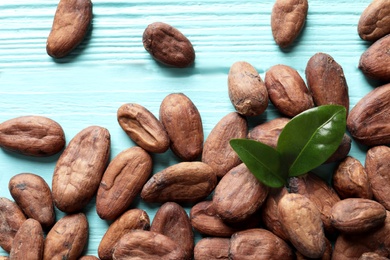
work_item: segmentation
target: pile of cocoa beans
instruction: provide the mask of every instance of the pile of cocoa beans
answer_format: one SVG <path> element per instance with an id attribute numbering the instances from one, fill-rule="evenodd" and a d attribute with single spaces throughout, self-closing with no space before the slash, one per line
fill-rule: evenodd
<path id="1" fill-rule="evenodd" d="M 341 66 L 327 53 L 317 53 L 308 59 L 305 72 L 306 82 L 294 68 L 279 63 L 268 69 L 263 81 L 254 66 L 244 61 L 238 61 L 231 65 L 227 78 L 227 91 L 234 110 L 222 117 L 207 136 L 204 135 L 202 117 L 195 103 L 183 93 L 171 93 L 161 101 L 158 117 L 140 103 L 127 103 L 118 107 L 117 116 L 118 125 L 136 145 L 122 151 L 110 159 L 111 139 L 115 137 L 103 126 L 93 125 L 81 130 L 66 144 L 65 131 L 59 123 L 47 117 L 36 115 L 16 117 L 0 123 L 0 148 L 34 158 L 59 155 L 50 184 L 38 174 L 24 172 L 13 176 L 7 184 L 12 200 L 0 196 L 0 247 L 10 254 L 0 259 L 165 259 L 169 260 L 258 259 L 390 259 L 390 113 L 390 59 L 388 53 L 390 26 L 390 5 L 388 1 L 376 0 L 362 14 L 358 27 L 359 36 L 364 40 L 375 41 L 361 56 L 359 67 L 366 76 L 385 82 L 365 96 L 350 110 L 348 85 Z M 287 186 L 278 189 L 265 186 L 249 171 L 229 145 L 232 138 L 248 138 L 276 147 L 279 134 L 291 118 L 310 108 L 327 104 L 339 104 L 348 110 L 346 133 L 338 149 L 325 164 L 332 163 L 336 165 L 329 180 L 324 179 L 313 171 L 299 177 L 290 178 Z M 144 31 L 143 40 L 144 47 L 157 61 L 170 66 L 185 67 L 194 62 L 195 54 L 192 44 L 175 28 L 163 23 L 153 23 Z M 308 9 L 308 1 L 277 1 L 273 10 L 271 23 L 275 41 L 282 49 L 292 44 L 302 29 Z M 58 11 L 47 46 L 48 54 L 56 58 L 64 57 L 80 43 L 91 19 L 91 5 L 86 5 L 86 19 L 75 18 L 83 32 L 67 46 L 57 41 L 62 40 L 62 13 Z M 99 243 L 96 256 L 82 256 L 91 232 L 85 209 L 92 201 L 96 201 L 96 214 L 110 225 Z M 169 151 L 180 161 L 155 173 L 153 167 L 155 155 Z M 248 124 L 249 118 L 263 114 L 271 103 L 281 116 L 250 128 Z M 352 140 L 368 148 L 364 164 L 349 155 Z M 132 206 L 139 199 L 157 208 L 156 216 L 151 216 L 143 209 Z M 287 16 L 298 26 L 284 31 Z M 56 210 L 62 211 L 66 215 L 56 220 Z M 58 10 L 71 8 L 61 1 Z M 202 235 L 201 239 L 195 239 L 195 233 Z M 182 43 L 180 51 L 176 47 Z"/>

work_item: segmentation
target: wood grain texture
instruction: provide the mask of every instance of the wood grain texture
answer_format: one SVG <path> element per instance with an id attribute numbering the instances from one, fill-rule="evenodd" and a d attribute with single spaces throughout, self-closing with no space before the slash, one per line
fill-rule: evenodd
<path id="1" fill-rule="evenodd" d="M 369 44 L 361 40 L 357 33 L 357 24 L 361 13 L 371 0 L 342 0 L 338 1 L 310 0 L 306 24 L 301 35 L 289 49 L 281 50 L 274 42 L 270 26 L 270 16 L 274 0 L 257 1 L 217 0 L 180 1 L 176 0 L 155 1 L 93 0 L 93 14 L 92 29 L 79 47 L 69 57 L 56 61 L 47 55 L 45 47 L 58 1 L 46 0 L 16 0 L 0 2 L 0 122 L 18 116 L 35 114 L 49 117 L 62 125 L 68 142 L 82 129 L 91 125 L 98 125 L 108 129 L 112 137 L 111 158 L 123 150 L 134 145 L 117 123 L 116 111 L 122 104 L 131 102 L 142 104 L 157 116 L 160 104 L 165 96 L 173 92 L 183 92 L 194 102 L 202 116 L 205 138 L 220 119 L 234 109 L 229 100 L 227 88 L 227 74 L 231 65 L 238 60 L 247 61 L 257 69 L 263 79 L 267 69 L 276 64 L 286 64 L 297 70 L 303 78 L 308 59 L 317 52 L 329 53 L 343 68 L 349 87 L 351 109 L 359 99 L 379 84 L 365 78 L 357 67 L 360 56 Z M 159 65 L 145 50 L 142 44 L 142 34 L 147 25 L 156 21 L 166 22 L 178 28 L 193 43 L 196 54 L 195 64 L 191 68 L 179 69 Z M 0 196 L 11 198 L 7 187 L 9 179 L 16 174 L 23 172 L 37 173 L 50 184 L 57 156 L 46 158 L 31 158 L 0 150 Z M 89 242 L 84 254 L 97 255 L 97 247 L 109 223 L 98 219 L 93 200 L 85 211 L 90 224 Z M 169 151 L 164 154 L 152 156 L 155 163 L 153 172 L 157 172 L 179 160 Z M 251 125 L 266 121 L 279 116 L 271 103 L 265 113 L 251 120 Z M 363 162 L 365 149 L 353 142 L 350 154 Z M 137 201 L 133 206 L 146 209 L 152 221 L 158 207 Z M 64 215 L 57 211 L 57 219 Z M 0 255 L 7 254 L 0 250 Z"/>

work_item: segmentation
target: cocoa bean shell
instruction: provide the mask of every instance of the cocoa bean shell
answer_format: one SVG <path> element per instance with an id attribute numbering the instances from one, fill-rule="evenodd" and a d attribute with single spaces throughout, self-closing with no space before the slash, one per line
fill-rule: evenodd
<path id="1" fill-rule="evenodd" d="M 96 193 L 103 175 L 108 163 L 110 148 L 110 135 L 107 129 L 99 126 L 90 126 L 79 132 L 70 142 L 57 161 L 52 180 L 52 193 L 55 205 L 60 210 L 67 213 L 73 213 L 82 210 L 90 201 Z"/>
<path id="2" fill-rule="evenodd" d="M 50 33 L 47 39 L 46 50 L 49 55 L 54 58 L 62 58 L 71 53 L 84 39 L 88 32 L 93 17 L 92 8 L 92 2 L 89 0 L 60 0 L 57 7 Z"/>
<path id="3" fill-rule="evenodd" d="M 235 112 L 231 112 L 225 116 L 214 126 L 204 143 L 202 155 L 202 161 L 212 167 L 217 175 L 217 177 L 222 177 L 231 169 L 241 163 L 241 161 L 238 156 L 233 150 L 230 145 L 230 140 L 234 138 L 245 138 L 247 135 L 248 127 L 246 118 Z"/>
<path id="4" fill-rule="evenodd" d="M 390 144 L 390 83 L 376 88 L 368 93 L 361 99 L 358 102 L 352 109 L 349 114 L 347 120 L 347 129 L 355 140 L 360 143 L 369 146 Z"/>
<path id="5" fill-rule="evenodd" d="M 55 217 L 54 205 L 51 191 L 49 186 L 46 182 L 41 176 L 31 173 L 21 173 L 12 177 L 9 182 L 8 187 L 11 195 L 15 201 L 22 210 L 26 216 L 32 218 L 36 220 L 41 224 L 43 228 L 48 228 L 52 226 L 55 222 L 56 215 Z"/>
<path id="6" fill-rule="evenodd" d="M 141 191 L 143 186 L 147 181 L 152 171 L 152 157 L 143 149 L 137 146 L 135 147 L 129 148 L 119 153 L 109 164 L 104 173 L 97 192 L 96 201 L 96 210 L 99 217 L 103 219 L 114 220 L 120 215 L 125 212 Z"/>
<path id="7" fill-rule="evenodd" d="M 61 126 L 55 121 L 49 118 L 41 116 L 21 116 L 4 121 L 0 125 L 0 147 L 5 149 L 11 151 L 30 156 L 41 157 L 51 156 L 60 152 L 65 147 L 65 135 Z"/>

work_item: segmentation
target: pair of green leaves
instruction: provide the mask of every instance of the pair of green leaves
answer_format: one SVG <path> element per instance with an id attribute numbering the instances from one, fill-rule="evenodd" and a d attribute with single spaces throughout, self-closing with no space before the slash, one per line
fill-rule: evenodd
<path id="1" fill-rule="evenodd" d="M 257 141 L 246 139 L 234 139 L 230 140 L 230 144 L 241 160 L 256 177 L 259 180 L 269 187 L 281 187 L 286 185 L 288 177 L 292 177 L 302 175 L 321 165 L 336 151 L 340 144 L 346 129 L 346 111 L 345 107 L 337 105 L 324 105 L 304 111 L 290 120 L 284 128 L 279 137 L 276 149 Z"/>

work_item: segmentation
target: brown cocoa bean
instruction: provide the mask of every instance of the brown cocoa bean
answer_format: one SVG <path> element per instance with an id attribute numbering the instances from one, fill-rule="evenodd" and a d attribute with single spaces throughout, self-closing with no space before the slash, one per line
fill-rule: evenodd
<path id="1" fill-rule="evenodd" d="M 103 175 L 96 197 L 96 211 L 100 218 L 104 219 L 115 220 L 120 215 L 127 210 L 130 205 L 139 194 L 143 186 L 147 181 L 152 171 L 152 158 L 145 150 L 139 147 L 133 147 L 125 150 L 118 154 L 109 164 Z"/>
<path id="2" fill-rule="evenodd" d="M 47 39 L 46 48 L 47 54 L 54 58 L 62 58 L 66 56 L 76 48 L 83 40 L 88 32 L 93 17 L 92 8 L 92 2 L 89 0 L 60 0 L 56 10 L 51 30 Z"/>
<path id="3" fill-rule="evenodd" d="M 171 150 L 181 159 L 187 161 L 192 161 L 198 158 L 202 153 L 204 137 L 202 121 L 199 111 L 191 100 L 185 95 L 181 93 L 172 93 L 165 97 L 160 106 L 159 117 L 166 130 L 171 141 L 170 146 Z"/>
<path id="4" fill-rule="evenodd" d="M 348 86 L 342 67 L 329 55 L 325 53 L 317 53 L 308 60 L 305 72 L 307 81 L 307 85 L 312 94 L 313 99 L 315 104 L 318 106 L 330 104 L 341 105 L 345 107 L 347 112 L 349 111 L 349 101 Z"/>
<path id="5" fill-rule="evenodd" d="M 270 189 L 269 193 L 266 199 L 261 208 L 261 216 L 262 222 L 266 229 L 272 232 L 276 235 L 284 240 L 288 241 L 288 236 L 284 231 L 280 220 L 278 208 L 278 202 L 284 195 L 288 193 L 287 187 L 283 187 L 279 189 Z"/>
<path id="6" fill-rule="evenodd" d="M 170 202 L 185 203 L 195 203 L 207 197 L 214 189 L 217 183 L 217 177 L 213 169 L 207 164 L 200 162 L 182 162 L 171 166 L 153 175 L 142 188 L 141 194 L 141 198 L 147 202 L 153 202 L 162 203 L 172 201 Z"/>
<path id="7" fill-rule="evenodd" d="M 369 41 L 375 41 L 390 33 L 390 3 L 386 0 L 375 0 L 370 3 L 364 10 L 361 14 L 358 24 L 358 33 L 361 39 Z"/>
<path id="8" fill-rule="evenodd" d="M 244 260 L 267 259 L 271 260 L 288 259 L 295 259 L 295 255 L 292 250 L 286 242 L 269 231 L 268 230 L 257 228 L 259 229 L 250 229 L 238 232 L 233 234 L 230 240 L 229 253 L 229 259 L 234 260 Z"/>
<path id="9" fill-rule="evenodd" d="M 162 205 L 158 210 L 155 215 L 153 221 L 151 225 L 150 230 L 151 231 L 162 234 L 170 238 L 178 244 L 183 250 L 185 254 L 184 260 L 193 260 L 194 242 L 194 235 L 189 217 L 183 208 L 178 204 L 174 202 L 167 202 Z"/>
<path id="10" fill-rule="evenodd" d="M 362 144 L 370 146 L 390 144 L 390 83 L 376 88 L 363 97 L 352 109 L 349 114 L 347 120 L 347 128 L 348 130 L 356 141 Z"/>
<path id="11" fill-rule="evenodd" d="M 278 147 L 277 146 L 278 139 L 281 132 L 285 126 L 290 120 L 291 119 L 282 117 L 280 118 L 276 118 L 256 126 L 250 130 L 248 135 L 248 139 L 252 139 L 263 143 L 274 148 Z"/>
<path id="12" fill-rule="evenodd" d="M 259 222 L 257 214 L 254 214 L 253 217 L 243 223 L 237 223 L 233 225 L 229 223 L 225 223 L 217 214 L 213 206 L 212 201 L 203 201 L 196 204 L 192 207 L 190 211 L 190 215 L 191 225 L 201 234 L 210 236 L 215 237 L 229 237 L 236 232 L 249 228 L 253 228 L 258 226 Z"/>
<path id="13" fill-rule="evenodd" d="M 308 0 L 276 0 L 273 6 L 271 14 L 271 26 L 273 37 L 276 43 L 282 48 L 289 47 L 300 34 L 305 24 L 308 11 Z"/>
<path id="14" fill-rule="evenodd" d="M 32 218 L 36 220 L 41 224 L 43 228 L 47 228 L 52 226 L 55 221 L 55 214 L 54 207 L 51 190 L 49 186 L 43 178 L 38 175 L 31 173 L 23 173 L 15 175 L 11 178 L 8 185 L 10 193 L 13 198 L 18 205 L 22 210 L 26 216 Z"/>
<path id="15" fill-rule="evenodd" d="M 359 62 L 358 67 L 366 77 L 381 81 L 387 84 L 390 80 L 390 58 L 387 50 L 390 43 L 390 35 L 386 35 L 376 41 L 365 50 L 361 56 Z"/>
<path id="16" fill-rule="evenodd" d="M 369 149 L 366 154 L 365 166 L 367 173 L 368 178 L 370 183 L 374 198 L 380 203 L 388 210 L 390 209 L 390 148 L 386 146 L 377 146 Z"/>
<path id="17" fill-rule="evenodd" d="M 82 212 L 77 214 L 67 215 L 60 219 L 56 223 L 49 232 L 46 237 L 44 245 L 44 250 L 43 259 L 46 260 L 52 259 L 53 260 L 60 260 L 64 259 L 71 260 L 77 260 L 81 255 L 85 246 L 86 246 L 88 238 L 88 222 L 86 217 Z"/>
<path id="18" fill-rule="evenodd" d="M 91 255 L 87 255 L 89 256 L 83 256 L 78 259 L 79 260 L 98 260 L 100 259 L 96 257 Z"/>
<path id="19" fill-rule="evenodd" d="M 321 258 L 317 258 L 315 259 L 322 260 L 331 260 L 332 258 L 333 251 L 332 244 L 327 238 L 326 241 L 326 248 L 324 253 L 322 257 Z M 309 258 L 303 255 L 298 251 L 296 251 L 296 260 L 311 260 L 314 258 Z"/>
<path id="20" fill-rule="evenodd" d="M 371 188 L 365 168 L 360 161 L 353 157 L 349 156 L 340 162 L 335 171 L 332 178 L 333 180 L 333 187 L 342 199 L 354 197 L 368 199 L 372 199 L 373 196 Z"/>
<path id="21" fill-rule="evenodd" d="M 185 255 L 184 252 L 179 245 L 168 237 L 164 235 L 154 232 L 150 231 L 138 230 L 134 230 L 121 237 L 121 238 L 115 246 L 113 252 L 113 260 L 139 259 L 143 259 L 158 260 L 158 259 L 165 260 L 183 260 Z"/>
<path id="22" fill-rule="evenodd" d="M 228 260 L 229 258 L 229 250 L 230 238 L 208 237 L 199 240 L 195 246 L 194 251 L 194 260 Z"/>
<path id="23" fill-rule="evenodd" d="M 306 197 L 299 194 L 290 193 L 285 195 L 279 200 L 278 209 L 281 222 L 284 230 L 288 236 L 290 241 L 298 251 L 306 257 L 315 258 L 319 258 L 323 256 L 326 248 L 326 240 L 323 228 L 320 212 L 312 201 Z"/>
<path id="24" fill-rule="evenodd" d="M 121 237 L 132 230 L 137 229 L 145 230 L 149 230 L 150 226 L 150 220 L 148 214 L 143 210 L 135 208 L 127 211 L 117 218 L 108 228 L 106 232 L 103 236 L 99 244 L 98 249 L 98 255 L 101 260 L 111 260 L 114 247 Z"/>
<path id="25" fill-rule="evenodd" d="M 331 215 L 331 209 L 340 199 L 334 189 L 325 181 L 313 173 L 310 173 L 300 177 L 295 177 L 290 179 L 290 192 L 297 193 L 303 195 L 311 200 L 318 210 L 319 210 L 322 222 L 325 230 L 328 235 L 333 235 L 335 232 L 335 230 L 331 223 L 330 217 Z"/>
<path id="26" fill-rule="evenodd" d="M 91 255 L 86 255 L 81 257 L 77 260 L 98 260 L 100 259 L 95 256 Z"/>
<path id="27" fill-rule="evenodd" d="M 268 195 L 268 187 L 261 183 L 249 170 L 244 163 L 242 163 L 232 169 L 220 180 L 215 189 L 212 201 L 213 201 L 213 205 L 217 213 L 225 222 L 234 223 L 245 221 L 247 219 L 259 209 Z"/>
<path id="28" fill-rule="evenodd" d="M 269 97 L 274 106 L 283 114 L 289 117 L 293 117 L 306 110 L 314 107 L 313 99 L 304 81 L 297 71 L 291 67 L 283 64 L 273 65 L 266 73 L 265 78 L 265 85 L 267 89 Z"/>
<path id="29" fill-rule="evenodd" d="M 148 110 L 144 107 L 138 104 L 132 103 L 122 105 L 117 112 L 117 118 L 119 123 L 121 127 L 132 140 L 138 145 L 144 149 L 149 152 L 156 153 L 162 153 L 166 151 L 169 147 L 170 142 L 169 137 L 161 122 Z"/>
<path id="30" fill-rule="evenodd" d="M 256 69 L 252 65 L 247 62 L 243 61 L 236 61 L 231 67 L 228 74 L 228 91 L 229 97 L 236 111 L 241 114 L 245 116 L 256 116 L 262 114 L 266 110 L 269 101 L 268 94 L 267 90 L 264 83 Z"/>
<path id="31" fill-rule="evenodd" d="M 222 118 L 211 131 L 204 143 L 202 157 L 202 161 L 212 167 L 217 175 L 217 177 L 222 177 L 230 170 L 241 162 L 237 154 L 233 150 L 230 145 L 230 140 L 234 138 L 246 138 L 248 129 L 247 120 L 242 116 L 235 112 L 231 112 Z"/>
<path id="32" fill-rule="evenodd" d="M 195 57 L 195 51 L 192 44 L 188 38 L 181 32 L 176 28 L 168 24 L 161 22 L 155 22 L 148 25 L 144 31 L 142 39 L 144 48 L 147 50 L 154 59 L 166 65 L 181 68 L 187 67 L 194 63 Z"/>
<path id="33" fill-rule="evenodd" d="M 11 249 L 13 240 L 17 232 L 22 225 L 26 220 L 26 218 L 22 211 L 16 203 L 4 197 L 0 197 L 0 245 L 5 251 L 9 253 Z"/>
<path id="34" fill-rule="evenodd" d="M 84 129 L 73 138 L 59 158 L 56 164 L 53 175 L 52 184 L 52 194 L 56 207 L 62 211 L 68 213 L 76 212 L 82 210 L 90 201 L 96 193 L 108 162 L 110 150 L 110 135 L 107 129 L 97 126 L 91 126 Z"/>
<path id="35" fill-rule="evenodd" d="M 44 239 L 42 227 L 40 223 L 36 220 L 31 218 L 25 221 L 20 227 L 14 237 L 10 253 L 10 260 L 24 259 L 33 260 L 41 260 L 43 256 L 44 244 Z"/>
<path id="36" fill-rule="evenodd" d="M 65 136 L 62 127 L 55 121 L 46 117 L 40 116 L 21 116 L 5 121 L 0 124 L 0 147 L 11 151 L 30 156 L 40 157 L 53 155 L 61 151 L 65 145 Z"/>
<path id="37" fill-rule="evenodd" d="M 340 233 L 335 242 L 333 251 L 332 260 L 347 260 L 358 259 L 363 253 L 370 252 L 374 252 L 380 256 L 389 257 L 390 255 L 390 214 L 387 210 L 387 216 L 384 223 L 381 227 L 371 231 L 360 234 L 348 234 Z"/>
<path id="38" fill-rule="evenodd" d="M 389 258 L 382 256 L 379 255 L 379 254 L 372 252 L 368 252 L 364 253 L 360 256 L 358 260 L 389 260 Z"/>
<path id="39" fill-rule="evenodd" d="M 337 149 L 324 163 L 324 164 L 336 162 L 344 159 L 349 154 L 351 147 L 352 140 L 351 139 L 348 134 L 344 134 L 341 142 Z"/>
<path id="40" fill-rule="evenodd" d="M 348 198 L 338 202 L 332 207 L 331 212 L 331 224 L 337 229 L 342 232 L 347 233 L 363 233 L 374 229 L 378 227 L 384 223 L 386 216 L 386 209 L 379 203 L 373 200 L 358 198 Z"/>

